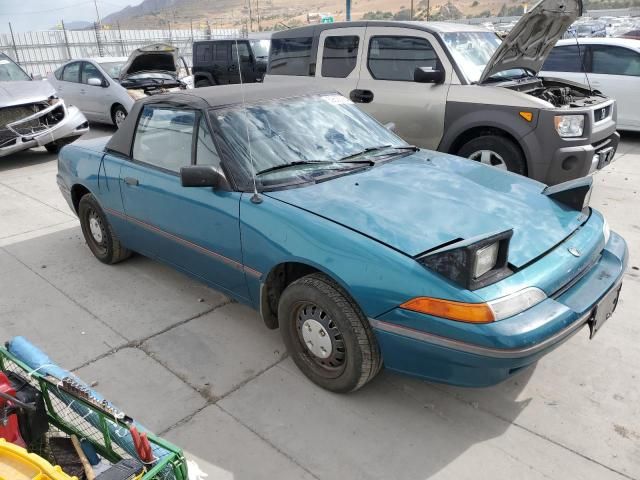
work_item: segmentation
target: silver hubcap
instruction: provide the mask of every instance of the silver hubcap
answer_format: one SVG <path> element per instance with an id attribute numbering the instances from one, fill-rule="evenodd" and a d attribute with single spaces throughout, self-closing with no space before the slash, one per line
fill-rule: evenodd
<path id="1" fill-rule="evenodd" d="M 308 319 L 303 322 L 302 329 L 302 334 L 305 344 L 309 351 L 319 358 L 324 359 L 328 358 L 332 352 L 332 342 L 326 329 L 317 321 L 313 319 Z"/>
<path id="2" fill-rule="evenodd" d="M 126 113 L 121 110 L 117 110 L 115 113 L 115 120 L 116 126 L 118 126 L 124 121 L 126 117 Z"/>
<path id="3" fill-rule="evenodd" d="M 491 166 L 496 167 L 500 169 L 507 170 L 507 166 L 502 156 L 495 152 L 490 150 L 480 150 L 471 154 L 469 157 L 472 160 L 478 161 L 484 164 Z"/>
<path id="4" fill-rule="evenodd" d="M 103 237 L 102 229 L 98 220 L 96 217 L 92 216 L 89 220 L 89 227 L 92 235 L 94 239 L 97 243 L 102 243 Z"/>

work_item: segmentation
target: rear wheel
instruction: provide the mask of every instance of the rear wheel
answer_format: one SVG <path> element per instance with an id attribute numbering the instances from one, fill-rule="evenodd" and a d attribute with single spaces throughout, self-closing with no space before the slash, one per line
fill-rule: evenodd
<path id="1" fill-rule="evenodd" d="M 208 80 L 204 79 L 200 79 L 202 80 L 198 80 L 195 84 L 195 87 L 198 88 L 207 87 L 212 86 L 212 83 Z"/>
<path id="2" fill-rule="evenodd" d="M 475 138 L 465 143 L 458 149 L 457 155 L 474 160 L 490 166 L 520 174 L 526 175 L 526 162 L 523 154 L 520 148 L 514 142 L 507 138 L 496 135 L 484 135 Z"/>
<path id="3" fill-rule="evenodd" d="M 359 389 L 374 377 L 380 369 L 382 361 L 377 343 L 368 321 L 355 303 L 344 290 L 327 276 L 318 273 L 306 276 L 294 282 L 286 288 L 281 297 L 278 310 L 279 321 L 282 338 L 295 363 L 308 378 L 318 385 L 331 391 L 343 393 Z"/>
<path id="4" fill-rule="evenodd" d="M 122 123 L 123 123 L 127 116 L 127 112 L 125 108 L 117 103 L 112 109 L 112 120 L 114 124 L 118 129 Z"/>
<path id="5" fill-rule="evenodd" d="M 126 259 L 131 255 L 131 251 L 122 246 L 117 236 L 113 230 L 100 206 L 95 198 L 92 194 L 86 194 L 80 199 L 78 211 L 82 231 L 85 239 L 90 249 L 96 258 L 102 262 L 108 264 L 114 264 Z"/>

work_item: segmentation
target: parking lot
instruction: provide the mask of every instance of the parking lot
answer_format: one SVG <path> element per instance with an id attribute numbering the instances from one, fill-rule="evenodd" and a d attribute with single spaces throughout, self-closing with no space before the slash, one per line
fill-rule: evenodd
<path id="1" fill-rule="evenodd" d="M 637 312 L 640 307 L 640 135 L 625 135 L 615 163 L 595 175 L 591 204 L 605 214 L 611 226 L 629 242 L 630 261 L 617 314 L 591 342 L 585 329 L 534 366 L 495 388 L 468 389 L 432 384 L 383 372 L 370 385 L 351 395 L 335 395 L 319 388 L 305 378 L 286 355 L 278 332 L 267 330 L 257 313 L 165 266 L 140 256 L 112 267 L 99 263 L 85 245 L 77 220 L 57 189 L 55 156 L 40 148 L 0 159 L 0 331 L 2 340 L 23 334 L 63 366 L 70 369 L 150 429 L 181 446 L 211 479 L 308 478 L 460 479 L 519 478 L 640 479 L 640 324 Z M 87 137 L 110 135 L 114 130 L 95 126 Z"/>

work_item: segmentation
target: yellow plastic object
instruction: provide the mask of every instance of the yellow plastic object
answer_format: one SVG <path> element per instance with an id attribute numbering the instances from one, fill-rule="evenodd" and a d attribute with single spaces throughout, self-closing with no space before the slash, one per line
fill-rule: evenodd
<path id="1" fill-rule="evenodd" d="M 43 458 L 35 454 L 28 452 L 23 448 L 8 442 L 4 439 L 0 439 L 0 480 L 78 480 L 76 476 L 72 477 L 64 473 L 60 466 L 53 466 Z"/>

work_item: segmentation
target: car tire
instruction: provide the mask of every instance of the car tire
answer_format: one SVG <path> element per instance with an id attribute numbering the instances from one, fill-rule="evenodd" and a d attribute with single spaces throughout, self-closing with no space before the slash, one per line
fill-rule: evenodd
<path id="1" fill-rule="evenodd" d="M 122 123 L 126 118 L 128 114 L 126 110 L 122 105 L 116 104 L 112 109 L 112 120 L 114 125 L 119 128 Z"/>
<path id="2" fill-rule="evenodd" d="M 517 144 L 507 138 L 496 135 L 482 135 L 471 140 L 462 145 L 456 152 L 459 156 L 482 162 L 482 163 L 523 175 L 527 174 L 526 163 L 523 153 Z"/>
<path id="3" fill-rule="evenodd" d="M 379 348 L 370 324 L 357 305 L 339 285 L 324 274 L 316 273 L 297 279 L 285 289 L 279 301 L 278 315 L 281 334 L 286 347 L 297 366 L 311 381 L 328 390 L 340 393 L 352 392 L 362 387 L 379 372 L 382 362 Z"/>
<path id="4" fill-rule="evenodd" d="M 78 211 L 82 232 L 89 248 L 97 259 L 106 264 L 114 264 L 124 260 L 131 256 L 131 251 L 123 247 L 98 202 L 92 194 L 86 194 L 80 199 Z"/>
<path id="5" fill-rule="evenodd" d="M 210 81 L 205 79 L 200 79 L 202 80 L 198 80 L 195 84 L 195 88 L 201 88 L 206 87 L 213 86 L 213 85 Z"/>
<path id="6" fill-rule="evenodd" d="M 48 152 L 52 154 L 57 154 L 61 151 L 62 145 L 57 144 L 54 142 L 50 142 L 52 143 L 45 144 L 44 146 L 47 151 Z"/>

